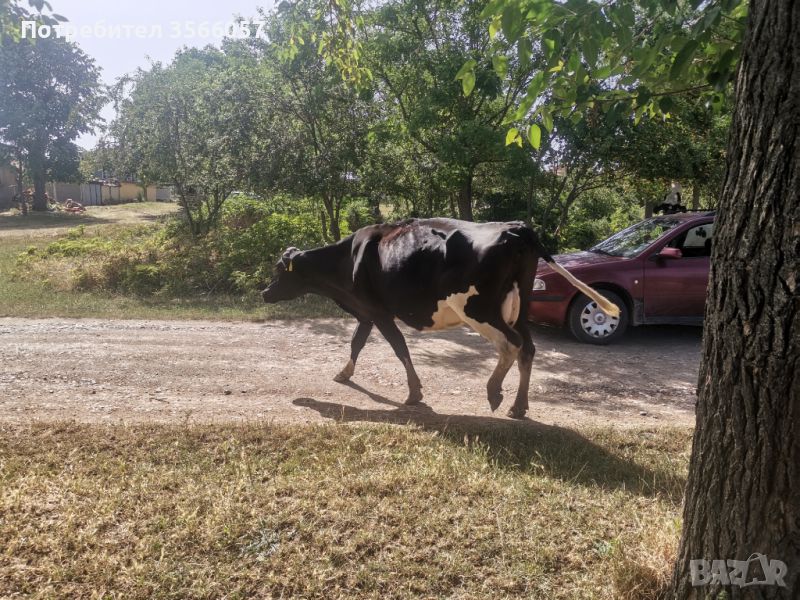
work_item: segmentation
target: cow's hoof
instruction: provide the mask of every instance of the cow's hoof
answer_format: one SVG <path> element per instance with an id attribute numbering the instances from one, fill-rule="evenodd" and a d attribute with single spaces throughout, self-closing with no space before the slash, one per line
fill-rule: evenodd
<path id="1" fill-rule="evenodd" d="M 501 392 L 489 392 L 488 396 L 488 400 L 490 407 L 493 412 L 499 407 L 503 400 L 503 396 Z"/>
<path id="2" fill-rule="evenodd" d="M 507 413 L 507 416 L 513 419 L 521 419 L 525 418 L 527 410 L 523 408 L 519 408 L 515 406 L 512 406 Z"/>
<path id="3" fill-rule="evenodd" d="M 405 405 L 411 406 L 419 404 L 422 401 L 423 397 L 421 390 L 414 391 L 410 391 L 408 396 L 405 401 Z"/>
<path id="4" fill-rule="evenodd" d="M 354 363 L 351 359 L 340 372 L 334 377 L 334 381 L 338 383 L 344 383 L 350 380 L 350 379 L 354 373 L 355 367 Z"/>

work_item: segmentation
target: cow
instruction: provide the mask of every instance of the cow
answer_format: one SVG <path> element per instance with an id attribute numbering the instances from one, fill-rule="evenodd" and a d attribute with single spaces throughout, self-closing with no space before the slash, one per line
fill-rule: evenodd
<path id="1" fill-rule="evenodd" d="M 405 368 L 409 391 L 405 403 L 412 406 L 423 399 L 421 382 L 415 371 L 404 337 L 396 323 L 400 321 L 418 331 L 437 331 L 465 324 L 492 343 L 499 354 L 498 363 L 487 383 L 488 403 L 494 412 L 502 402 L 502 382 L 516 360 L 520 376 L 515 402 L 507 414 L 513 418 L 524 418 L 528 408 L 528 390 L 535 349 L 527 324 L 529 299 L 540 258 L 598 304 L 608 315 L 619 316 L 619 308 L 556 263 L 540 242 L 535 232 L 523 222 L 474 223 L 444 218 L 431 218 L 365 226 L 337 243 L 306 251 L 289 247 L 277 263 L 273 281 L 261 294 L 266 303 L 289 300 L 310 292 L 327 297 L 359 321 L 351 340 L 350 359 L 333 380 L 346 383 L 353 375 L 358 356 L 374 326 L 384 336 Z"/>

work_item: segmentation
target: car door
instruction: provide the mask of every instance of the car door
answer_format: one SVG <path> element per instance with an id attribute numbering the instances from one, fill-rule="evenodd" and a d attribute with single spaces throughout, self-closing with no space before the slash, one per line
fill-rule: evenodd
<path id="1" fill-rule="evenodd" d="M 702 319 L 704 310 L 710 264 L 710 257 L 714 224 L 710 220 L 678 231 L 664 243 L 644 263 L 644 316 L 646 322 L 693 321 Z M 658 252 L 664 247 L 677 248 L 681 253 L 680 258 L 668 258 L 659 256 Z"/>

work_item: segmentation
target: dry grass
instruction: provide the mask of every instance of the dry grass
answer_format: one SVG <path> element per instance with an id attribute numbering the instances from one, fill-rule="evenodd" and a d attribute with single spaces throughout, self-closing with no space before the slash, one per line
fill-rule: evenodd
<path id="1" fill-rule="evenodd" d="M 573 432 L 552 427 L 509 425 L 506 429 L 428 431 L 411 427 L 330 425 L 301 427 L 268 425 L 108 426 L 42 424 L 31 426 L 0 426 L 0 596 L 44 598 L 278 598 L 657 598 L 671 565 L 677 533 L 676 523 L 691 435 L 685 430 Z"/>

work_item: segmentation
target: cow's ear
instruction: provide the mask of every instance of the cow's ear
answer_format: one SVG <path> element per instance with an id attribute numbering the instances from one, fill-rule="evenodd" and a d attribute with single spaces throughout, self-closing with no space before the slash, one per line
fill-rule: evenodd
<path id="1" fill-rule="evenodd" d="M 301 251 L 294 247 L 290 247 L 282 254 L 281 261 L 285 268 L 289 272 L 293 272 L 293 260 Z"/>

